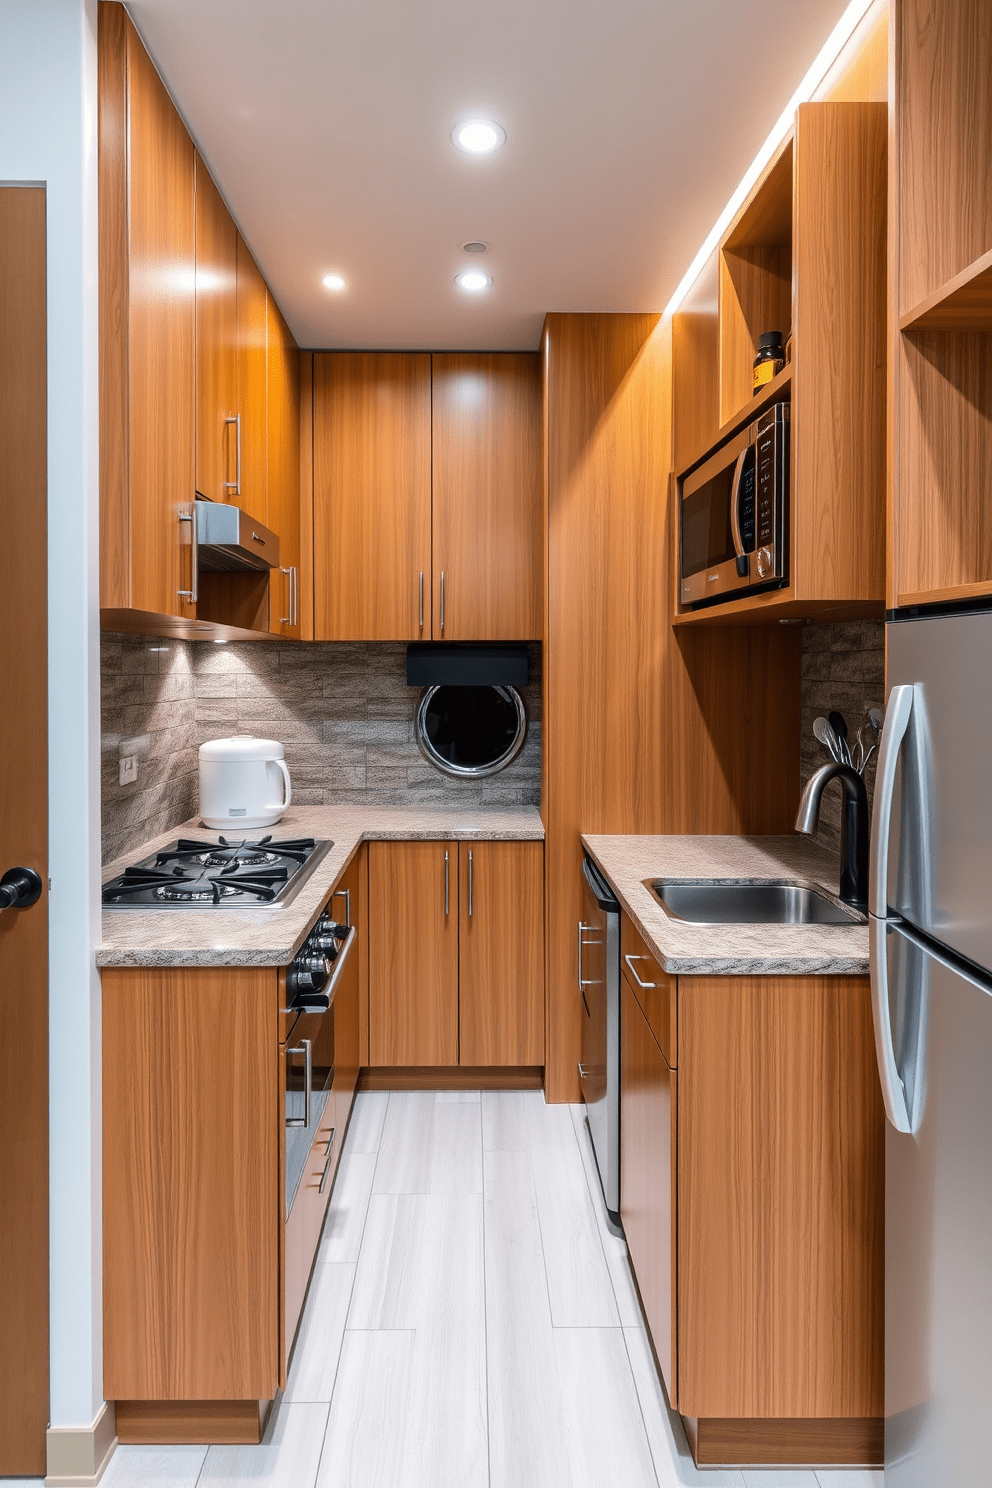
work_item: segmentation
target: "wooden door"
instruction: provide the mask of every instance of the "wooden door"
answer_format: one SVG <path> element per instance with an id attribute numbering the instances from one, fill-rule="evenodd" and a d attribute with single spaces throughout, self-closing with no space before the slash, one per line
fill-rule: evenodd
<path id="1" fill-rule="evenodd" d="M 637 1282 L 671 1404 L 677 1407 L 676 1336 L 676 1133 L 677 1129 L 676 1074 L 668 1065 L 625 974 L 621 979 L 621 1173 L 620 1214 Z"/>
<path id="2" fill-rule="evenodd" d="M 106 609 L 133 609 L 188 618 L 196 616 L 189 596 L 192 586 L 189 514 L 194 496 L 194 149 L 187 131 L 121 4 L 100 4 L 99 13 L 100 453 L 101 606 Z"/>
<path id="3" fill-rule="evenodd" d="M 46 192 L 41 187 L 0 188 L 0 426 L 4 431 L 4 454 L 0 464 L 0 510 L 10 557 L 0 590 L 0 695 L 0 875 L 14 867 L 31 868 L 47 886 L 47 532 Z M 45 1474 L 49 1396 L 48 1355 L 48 891 L 43 887 L 41 899 L 30 907 L 3 909 L 0 919 L 0 1132 L 0 1475 L 31 1477 Z"/>
<path id="4" fill-rule="evenodd" d="M 458 844 L 450 842 L 372 842 L 369 846 L 369 1018 L 370 1062 L 372 1066 L 451 1066 L 458 1063 L 458 919 L 459 901 Z"/>
<path id="5" fill-rule="evenodd" d="M 544 868 L 542 842 L 464 842 L 459 845 L 460 906 L 459 963 L 459 1062 L 471 1066 L 539 1066 L 544 1064 Z"/>
<path id="6" fill-rule="evenodd" d="M 542 499 L 540 358 L 537 353 L 513 354 L 435 354 L 432 358 L 432 409 L 434 638 L 453 640 L 503 640 L 539 638 L 542 633 Z"/>
<path id="7" fill-rule="evenodd" d="M 417 353 L 368 353 L 334 352 L 314 356 L 314 576 L 315 638 L 322 640 L 415 640 L 431 636 L 431 410 L 430 355 Z"/>
<path id="8" fill-rule="evenodd" d="M 196 369 L 196 491 L 210 500 L 237 502 L 238 334 L 237 293 L 237 229 L 198 152 L 195 157 Z"/>
<path id="9" fill-rule="evenodd" d="M 240 449 L 235 450 L 237 488 L 232 494 L 237 505 L 264 524 L 268 525 L 266 437 L 267 419 L 267 292 L 265 283 L 245 243 L 238 233 L 236 242 L 237 272 L 237 310 L 238 402 Z"/>
<path id="10" fill-rule="evenodd" d="M 269 626 L 273 633 L 300 640 L 302 634 L 300 617 L 301 517 L 300 448 L 300 359 L 297 345 L 271 294 L 266 296 L 267 338 L 267 485 L 268 525 L 280 538 L 280 571 L 270 575 L 269 598 Z"/>

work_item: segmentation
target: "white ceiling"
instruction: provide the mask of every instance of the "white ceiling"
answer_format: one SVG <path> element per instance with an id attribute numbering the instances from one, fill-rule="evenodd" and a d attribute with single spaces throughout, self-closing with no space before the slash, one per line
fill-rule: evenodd
<path id="1" fill-rule="evenodd" d="M 430 0 L 128 0 L 128 8 L 300 344 L 307 347 L 534 349 L 545 311 L 655 311 L 663 308 L 731 193 L 844 9 L 844 0 Z M 449 142 L 453 122 L 477 113 L 497 119 L 506 129 L 507 143 L 494 158 L 467 158 Z M 482 264 L 495 282 L 485 297 L 466 297 L 452 282 L 460 268 Z M 323 274 L 345 274 L 349 289 L 335 296 L 321 286 Z M 477 238 L 491 245 L 484 257 L 465 255 L 460 245 Z"/>

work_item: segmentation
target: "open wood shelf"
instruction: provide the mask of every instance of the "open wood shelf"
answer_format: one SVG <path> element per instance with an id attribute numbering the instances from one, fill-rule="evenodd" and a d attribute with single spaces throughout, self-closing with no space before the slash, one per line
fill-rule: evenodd
<path id="1" fill-rule="evenodd" d="M 984 254 L 966 269 L 952 278 L 933 294 L 899 318 L 900 331 L 931 329 L 992 329 L 992 251 Z"/>
<path id="2" fill-rule="evenodd" d="M 675 626 L 764 625 L 775 623 L 800 623 L 807 620 L 815 622 L 844 622 L 867 619 L 881 619 L 884 615 L 884 600 L 837 601 L 796 598 L 791 587 L 781 589 L 676 614 L 673 621 Z"/>
<path id="3" fill-rule="evenodd" d="M 101 608 L 100 623 L 103 631 L 121 634 L 141 634 L 170 639 L 226 641 L 278 641 L 282 637 L 267 630 L 253 629 L 200 619 L 184 619 L 180 617 L 126 608 Z"/>

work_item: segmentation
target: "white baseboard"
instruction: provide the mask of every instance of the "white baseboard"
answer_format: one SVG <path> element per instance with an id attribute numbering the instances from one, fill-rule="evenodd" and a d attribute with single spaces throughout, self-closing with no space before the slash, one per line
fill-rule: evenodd
<path id="1" fill-rule="evenodd" d="M 99 1483 L 117 1445 L 114 1406 L 112 1402 L 105 1402 L 90 1427 L 50 1427 L 46 1433 L 47 1455 L 47 1473 L 44 1488 L 90 1488 Z"/>

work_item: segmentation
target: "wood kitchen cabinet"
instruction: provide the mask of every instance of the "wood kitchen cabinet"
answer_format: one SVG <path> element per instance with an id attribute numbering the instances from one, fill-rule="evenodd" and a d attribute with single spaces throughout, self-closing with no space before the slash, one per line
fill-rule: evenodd
<path id="1" fill-rule="evenodd" d="M 450 1066 L 458 1063 L 458 932 L 459 898 L 458 843 L 448 841 L 423 842 L 374 842 L 369 845 L 369 1028 L 370 1062 L 373 1066 Z"/>
<path id="2" fill-rule="evenodd" d="M 126 611 L 177 619 L 195 619 L 190 531 L 194 481 L 194 148 L 186 130 L 122 5 L 103 3 L 98 15 L 99 156 L 101 608 L 120 629 L 126 627 Z"/>
<path id="3" fill-rule="evenodd" d="M 313 359 L 314 603 L 315 638 L 322 640 L 416 640 L 431 635 L 431 585 L 430 356 L 418 353 L 333 353 L 316 353 Z"/>
<path id="4" fill-rule="evenodd" d="M 196 287 L 196 491 L 203 497 L 217 502 L 236 501 L 238 424 L 238 233 L 235 223 L 199 154 L 195 157 L 196 205 L 195 279 Z"/>
<path id="5" fill-rule="evenodd" d="M 269 297 L 265 283 L 244 240 L 238 233 L 236 250 L 238 414 L 240 418 L 240 447 L 235 450 L 235 476 L 238 488 L 233 494 L 237 505 L 259 521 L 269 526 L 267 494 L 267 304 Z"/>
<path id="6" fill-rule="evenodd" d="M 499 640 L 537 638 L 542 626 L 541 425 L 539 363 L 536 354 L 340 353 L 315 354 L 313 439 L 315 636 L 327 640 Z"/>
<path id="7" fill-rule="evenodd" d="M 447 842 L 370 844 L 369 900 L 370 936 L 369 995 L 370 1066 L 375 1067 L 538 1067 L 544 1062 L 543 844 L 539 842 Z"/>
<path id="8" fill-rule="evenodd" d="M 459 844 L 459 1063 L 470 1066 L 539 1066 L 544 1064 L 544 925 L 543 902 L 544 876 L 543 844 L 539 842 L 463 842 Z"/>
<path id="9" fill-rule="evenodd" d="M 267 412 L 266 473 L 268 518 L 266 523 L 280 538 L 280 570 L 269 577 L 269 629 L 275 634 L 294 639 L 304 638 L 300 596 L 302 523 L 300 469 L 301 368 L 299 352 L 294 339 L 271 294 L 266 296 L 266 342 Z"/>
<path id="10" fill-rule="evenodd" d="M 436 354 L 432 355 L 433 633 L 436 640 L 515 640 L 541 637 L 543 621 L 542 547 L 541 410 L 540 364 L 538 354 Z"/>
<path id="11" fill-rule="evenodd" d="M 866 977 L 668 977 L 624 915 L 622 923 L 621 1216 L 642 1302 L 671 1402 L 684 1416 L 696 1463 L 861 1463 L 881 1461 L 883 1412 L 883 1265 L 884 1127 Z"/>

